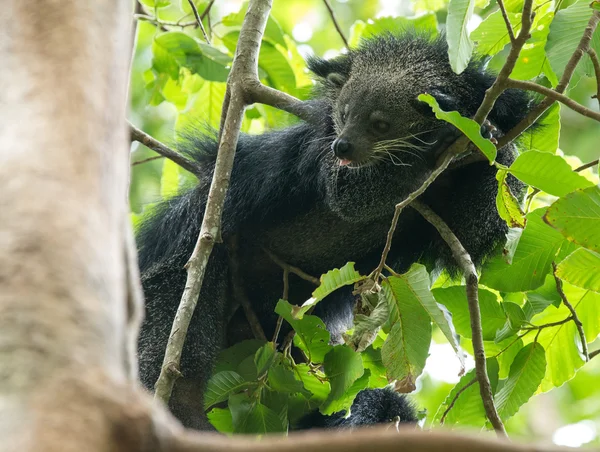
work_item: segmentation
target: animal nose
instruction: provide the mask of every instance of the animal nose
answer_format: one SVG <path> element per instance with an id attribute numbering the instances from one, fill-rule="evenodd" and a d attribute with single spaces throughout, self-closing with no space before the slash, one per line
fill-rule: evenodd
<path id="1" fill-rule="evenodd" d="M 339 158 L 344 158 L 348 157 L 351 153 L 353 148 L 351 143 L 347 139 L 343 138 L 339 138 L 334 141 L 333 146 L 333 150 L 335 155 Z"/>

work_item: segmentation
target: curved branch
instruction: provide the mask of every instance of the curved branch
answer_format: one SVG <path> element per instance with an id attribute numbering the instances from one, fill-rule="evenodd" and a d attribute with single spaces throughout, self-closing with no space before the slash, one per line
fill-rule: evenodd
<path id="1" fill-rule="evenodd" d="M 180 166 L 193 174 L 198 178 L 201 173 L 201 168 L 196 163 L 173 150 L 136 127 L 130 123 L 129 123 L 131 135 L 131 139 L 137 141 L 152 150 L 176 163 Z"/>
<path id="2" fill-rule="evenodd" d="M 589 55 L 593 65 L 596 81 L 596 94 L 592 97 L 596 97 L 600 107 L 600 61 L 598 56 L 594 49 L 591 46 L 587 51 L 588 55 Z"/>
<path id="3" fill-rule="evenodd" d="M 580 104 L 567 96 L 556 91 L 538 84 L 534 82 L 517 80 L 513 79 L 507 79 L 507 87 L 537 92 L 546 96 L 554 101 L 558 101 L 575 111 L 586 117 L 588 117 L 600 122 L 600 113 L 592 110 Z"/>
<path id="4" fill-rule="evenodd" d="M 453 256 L 465 276 L 468 305 L 470 316 L 472 339 L 476 370 L 476 374 L 480 387 L 480 392 L 486 414 L 499 437 L 507 437 L 506 431 L 495 407 L 490 381 L 487 373 L 481 321 L 481 316 L 478 299 L 478 278 L 476 269 L 469 254 L 456 236 L 443 220 L 431 208 L 417 200 L 412 202 L 411 207 L 418 211 L 429 223 L 433 225 L 450 248 Z"/>
<path id="5" fill-rule="evenodd" d="M 347 40 L 336 18 L 333 10 L 329 2 L 329 0 L 322 0 L 325 5 L 328 11 L 334 25 L 346 48 L 350 48 Z"/>
<path id="6" fill-rule="evenodd" d="M 197 23 L 207 43 L 210 44 L 210 40 L 203 25 L 202 20 L 198 12 L 193 0 L 188 0 L 188 2 L 191 8 Z"/>

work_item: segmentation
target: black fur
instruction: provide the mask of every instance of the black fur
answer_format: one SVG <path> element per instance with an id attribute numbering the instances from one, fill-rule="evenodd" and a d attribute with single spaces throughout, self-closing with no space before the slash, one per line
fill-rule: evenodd
<path id="1" fill-rule="evenodd" d="M 171 401 L 172 409 L 187 427 L 210 428 L 202 409 L 202 395 L 217 352 L 224 346 L 248 337 L 248 327 L 242 314 L 232 314 L 231 275 L 229 260 L 234 258 L 242 272 L 239 279 L 269 338 L 277 321 L 273 309 L 282 292 L 282 270 L 263 252 L 265 247 L 286 262 L 316 276 L 352 260 L 365 275 L 376 266 L 383 247 L 395 204 L 417 188 L 430 173 L 445 137 L 455 132 L 451 126 L 436 120 L 416 99 L 419 93 L 430 92 L 446 107 L 453 107 L 468 117 L 474 114 L 493 78 L 476 60 L 460 75 L 454 74 L 447 61 L 447 49 L 443 39 L 432 40 L 412 34 L 373 38 L 346 55 L 330 61 L 314 58 L 308 64 L 319 80 L 312 103 L 316 120 L 258 136 L 241 135 L 224 209 L 222 232 L 224 243 L 215 246 L 182 357 L 182 374 Z M 141 379 L 150 390 L 158 376 L 168 334 L 185 282 L 184 265 L 197 239 L 214 166 L 216 143 L 214 137 L 191 133 L 179 147 L 203 165 L 205 172 L 195 189 L 163 203 L 138 231 L 142 277 L 146 296 L 146 317 L 139 340 Z M 484 161 L 445 173 L 421 197 L 449 224 L 478 265 L 503 240 L 508 227 L 497 215 L 495 169 Z M 456 269 L 451 254 L 434 229 L 411 209 L 406 209 L 400 217 L 388 263 L 401 272 L 418 260 L 436 268 Z M 337 291 L 316 307 L 336 342 L 351 322 L 354 299 L 349 289 Z M 501 134 L 516 124 L 528 111 L 528 98 L 520 92 L 510 91 L 501 96 L 489 118 Z M 291 274 L 290 279 L 290 302 L 299 304 L 305 301 L 315 287 Z M 342 137 L 350 142 L 349 165 L 343 167 L 330 149 L 334 140 Z M 375 152 L 376 145 L 393 138 L 406 138 L 404 149 L 389 148 L 393 156 Z M 508 166 L 515 158 L 515 147 L 511 145 L 499 150 L 497 161 Z M 378 135 L 373 129 L 373 119 L 387 123 L 390 131 Z M 510 186 L 519 195 L 524 187 L 513 179 Z M 234 254 L 227 245 L 234 236 L 239 245 Z"/>
<path id="2" fill-rule="evenodd" d="M 350 415 L 346 417 L 346 413 L 341 412 L 328 416 L 323 415 L 317 411 L 311 412 L 301 419 L 294 430 L 301 430 L 313 428 L 352 428 L 367 425 L 373 425 L 397 422 L 404 423 L 416 423 L 417 419 L 414 408 L 404 395 L 399 394 L 390 389 L 386 388 L 359 391 L 350 409 Z"/>

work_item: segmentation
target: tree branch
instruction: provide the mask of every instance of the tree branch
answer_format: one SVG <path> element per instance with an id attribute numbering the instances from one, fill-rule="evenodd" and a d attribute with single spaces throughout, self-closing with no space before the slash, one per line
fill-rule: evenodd
<path id="1" fill-rule="evenodd" d="M 194 3 L 194 0 L 188 0 L 188 2 L 191 8 L 197 23 L 207 43 L 210 44 L 210 40 L 203 25 L 202 20 L 200 16 Z"/>
<path id="2" fill-rule="evenodd" d="M 592 47 L 589 47 L 587 51 L 593 64 L 596 81 L 596 94 L 592 97 L 596 97 L 600 107 L 600 61 L 598 55 Z"/>
<path id="3" fill-rule="evenodd" d="M 142 164 L 159 159 L 161 159 L 165 157 L 161 155 L 157 156 L 155 156 L 147 158 L 142 160 L 136 161 L 131 163 L 131 166 L 136 166 Z"/>
<path id="4" fill-rule="evenodd" d="M 129 123 L 131 134 L 131 139 L 137 141 L 150 149 L 171 160 L 180 166 L 198 177 L 202 172 L 200 168 L 196 163 L 173 150 L 136 127 L 130 123 Z"/>
<path id="5" fill-rule="evenodd" d="M 557 267 L 556 262 L 552 262 L 553 276 L 555 280 L 556 286 L 557 291 L 564 304 L 570 312 L 572 319 L 576 326 L 581 341 L 582 347 L 582 352 L 584 356 L 586 362 L 590 360 L 589 354 L 588 352 L 587 341 L 581 320 L 580 320 L 576 311 L 573 306 L 568 300 L 563 290 L 562 280 L 556 275 Z"/>
<path id="6" fill-rule="evenodd" d="M 575 172 L 579 172 L 595 166 L 599 164 L 600 163 L 600 159 L 596 159 L 596 160 L 590 162 L 583 165 L 579 167 L 574 170 Z"/>
<path id="7" fill-rule="evenodd" d="M 320 284 L 320 279 L 308 274 L 297 267 L 288 264 L 282 260 L 277 256 L 267 249 L 263 247 L 263 251 L 268 255 L 270 259 L 283 269 L 283 270 L 296 275 L 303 279 L 312 283 L 319 287 Z M 287 300 L 284 290 L 284 295 L 283 299 Z"/>
<path id="8" fill-rule="evenodd" d="M 548 98 L 554 101 L 558 101 L 575 111 L 586 117 L 588 117 L 600 122 L 600 113 L 592 110 L 580 104 L 567 96 L 556 91 L 538 84 L 534 82 L 517 80 L 513 79 L 507 79 L 507 87 L 537 92 L 544 95 Z"/>
<path id="9" fill-rule="evenodd" d="M 440 420 L 440 424 L 443 425 L 446 417 L 451 410 L 453 408 L 459 397 L 464 391 L 474 384 L 477 383 L 477 380 L 478 379 L 474 378 L 464 386 L 457 392 L 449 405 L 444 412 Z"/>
<path id="10" fill-rule="evenodd" d="M 507 437 L 504 426 L 499 416 L 494 403 L 492 390 L 486 368 L 486 362 L 481 323 L 481 316 L 478 299 L 478 278 L 475 266 L 470 256 L 457 237 L 442 219 L 429 207 L 415 199 L 410 206 L 416 210 L 431 224 L 436 228 L 442 238 L 448 245 L 456 262 L 461 269 L 465 278 L 468 304 L 470 316 L 472 337 L 477 379 L 480 386 L 480 392 L 486 415 L 499 437 Z"/>
<path id="11" fill-rule="evenodd" d="M 600 20 L 600 12 L 594 10 L 581 39 L 575 51 L 566 66 L 560 81 L 554 91 L 561 94 L 565 91 L 580 60 L 590 47 L 591 40 Z M 530 111 L 524 119 L 505 135 L 498 140 L 498 148 L 502 147 L 514 140 L 538 120 L 541 115 L 555 102 L 552 98 L 547 97 Z"/>
<path id="12" fill-rule="evenodd" d="M 345 48 L 349 48 L 349 45 L 347 40 L 336 18 L 333 10 L 329 2 L 329 0 L 322 0 L 325 5 L 328 11 L 332 21 L 339 35 L 344 43 Z"/>
<path id="13" fill-rule="evenodd" d="M 197 21 L 183 22 L 165 21 L 149 15 L 145 14 L 134 14 L 134 19 L 149 22 L 160 26 L 165 31 L 170 31 L 164 27 L 168 26 L 185 28 L 192 26 L 197 26 Z"/>
<path id="14" fill-rule="evenodd" d="M 215 242 L 219 236 L 224 202 L 229 184 L 236 149 L 245 107 L 253 100 L 248 86 L 261 86 L 258 77 L 258 54 L 262 38 L 272 4 L 272 0 L 250 0 L 240 33 L 237 47 L 227 84 L 226 98 L 223 107 L 222 121 L 219 137 L 219 146 L 212 180 L 199 236 L 191 256 L 186 266 L 187 276 L 184 292 L 174 320 L 167 345 L 160 376 L 156 384 L 155 398 L 167 403 L 170 398 L 175 381 L 170 368 L 179 366 L 183 346 L 189 325 L 198 300 L 207 264 Z"/>
<path id="15" fill-rule="evenodd" d="M 498 5 L 505 23 L 510 40 L 511 43 L 514 47 L 515 43 L 515 38 L 516 40 L 512 27 L 512 25 L 509 19 L 503 0 L 497 0 Z"/>

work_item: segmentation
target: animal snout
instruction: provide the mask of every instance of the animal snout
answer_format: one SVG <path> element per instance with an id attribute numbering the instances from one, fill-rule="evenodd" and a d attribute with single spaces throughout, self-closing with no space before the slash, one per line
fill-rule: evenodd
<path id="1" fill-rule="evenodd" d="M 345 159 L 349 157 L 352 153 L 353 147 L 349 140 L 340 137 L 335 140 L 332 145 L 334 153 L 337 157 L 341 159 Z"/>

